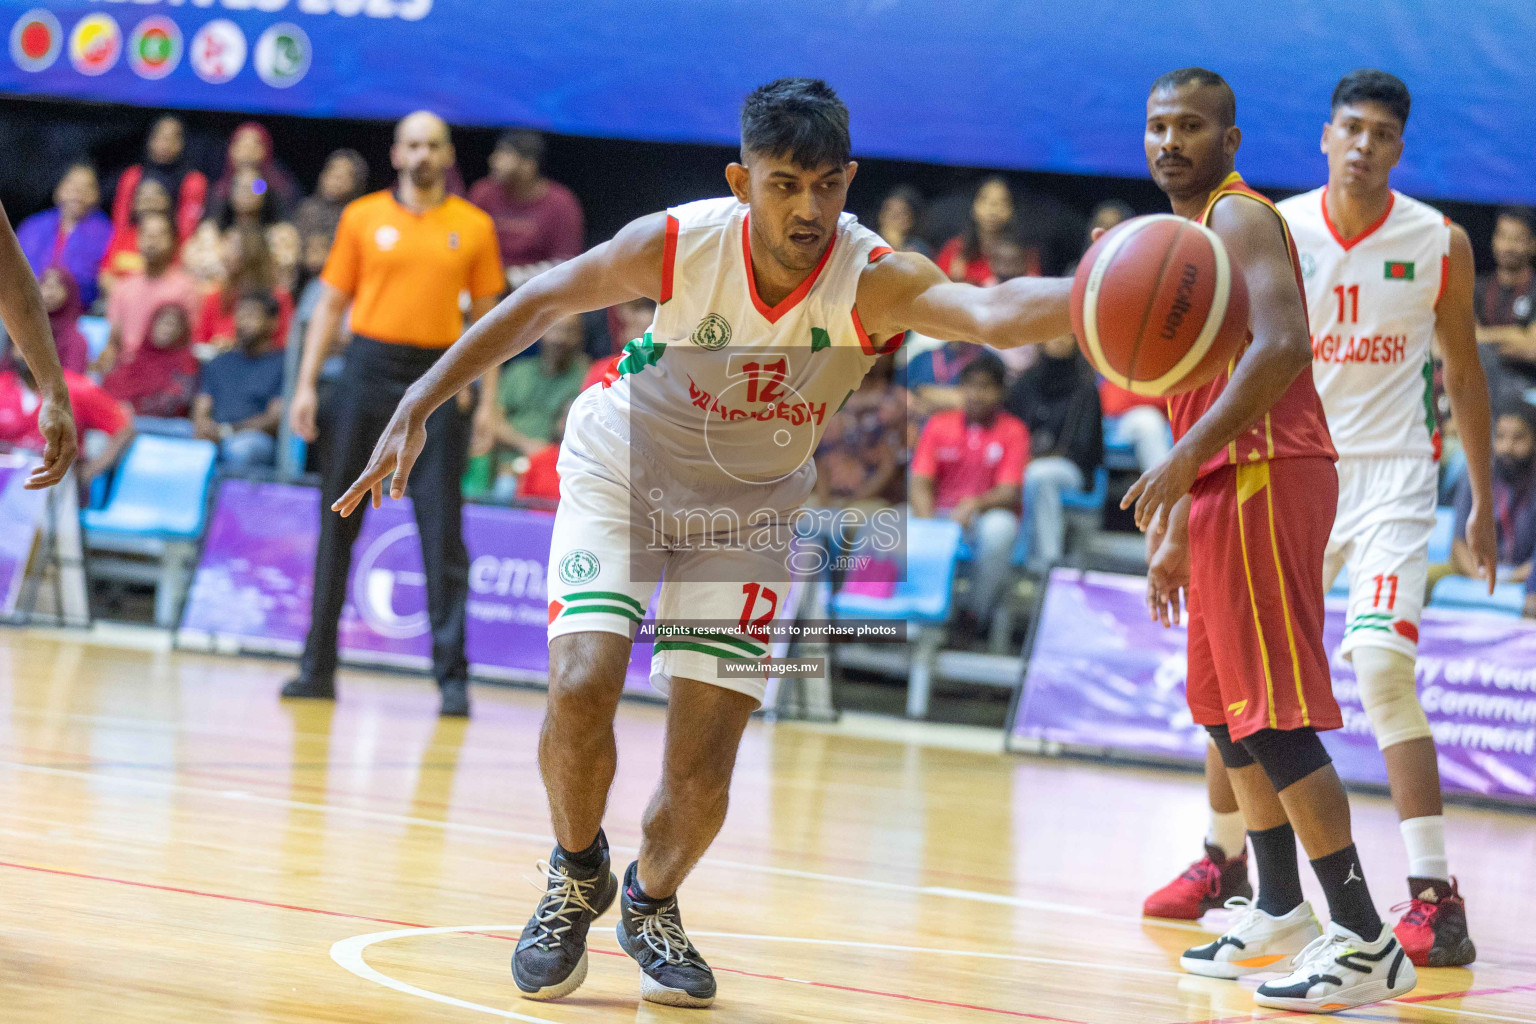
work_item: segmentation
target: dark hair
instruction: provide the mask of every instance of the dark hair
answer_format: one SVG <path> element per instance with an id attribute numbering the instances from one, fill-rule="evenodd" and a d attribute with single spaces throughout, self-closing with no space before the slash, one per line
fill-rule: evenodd
<path id="1" fill-rule="evenodd" d="M 984 352 L 975 358 L 962 369 L 958 379 L 962 384 L 974 376 L 985 376 L 989 382 L 1001 389 L 1006 386 L 1006 373 L 1005 368 L 1001 361 L 989 353 Z"/>
<path id="2" fill-rule="evenodd" d="M 495 149 L 500 150 L 510 150 L 542 167 L 546 149 L 546 142 L 542 133 L 528 129 L 514 129 L 504 133 L 498 138 Z"/>
<path id="3" fill-rule="evenodd" d="M 910 184 L 900 184 L 889 191 L 882 201 L 882 207 L 885 202 L 895 199 L 905 203 L 912 211 L 914 215 L 914 220 L 920 220 L 925 206 L 925 202 L 921 192 L 914 186 Z"/>
<path id="4" fill-rule="evenodd" d="M 1392 74 L 1378 70 L 1366 68 L 1353 71 L 1343 77 L 1338 83 L 1332 95 L 1330 110 L 1335 112 L 1342 105 L 1365 101 L 1378 103 L 1384 107 L 1405 126 L 1409 116 L 1411 101 L 1409 90 L 1401 80 Z"/>
<path id="5" fill-rule="evenodd" d="M 350 148 L 340 148 L 331 152 L 326 159 L 327 165 L 336 160 L 342 160 L 350 164 L 357 179 L 353 192 L 358 195 L 367 190 L 370 169 L 366 160 L 357 150 Z"/>
<path id="6" fill-rule="evenodd" d="M 1495 420 L 1508 416 L 1512 416 L 1521 420 L 1532 435 L 1536 438 L 1536 405 L 1519 398 L 1511 398 L 1500 404 Z"/>
<path id="7" fill-rule="evenodd" d="M 1153 82 L 1148 94 L 1180 88 L 1186 85 L 1211 86 L 1219 88 L 1223 94 L 1219 115 L 1224 127 L 1229 127 L 1235 124 L 1236 114 L 1236 105 L 1235 94 L 1224 78 L 1216 72 L 1197 66 L 1176 69 L 1165 73 Z"/>
<path id="8" fill-rule="evenodd" d="M 1508 219 L 1514 220 L 1524 225 L 1529 232 L 1536 236 L 1536 212 L 1529 207 L 1523 206 L 1505 206 L 1498 209 L 1495 220 Z"/>
<path id="9" fill-rule="evenodd" d="M 967 206 L 967 217 L 966 226 L 963 234 L 961 255 L 968 262 L 973 261 L 982 255 L 980 236 L 972 208 Z M 1010 203 L 1014 208 L 1014 216 L 1003 230 L 1004 238 L 1017 241 L 1016 235 L 1017 217 L 1017 200 L 1009 183 L 1002 175 L 991 175 L 980 183 L 973 194 L 972 207 L 981 190 L 994 183 L 1000 184 L 1008 192 Z"/>
<path id="10" fill-rule="evenodd" d="M 781 78 L 755 89 L 745 100 L 741 114 L 741 150 L 743 161 L 750 154 L 790 157 L 800 167 L 810 169 L 832 164 L 844 165 L 852 158 L 848 108 L 824 80 L 805 78 Z"/>
<path id="11" fill-rule="evenodd" d="M 100 175 L 94 163 L 84 157 L 70 161 L 56 181 L 55 185 L 60 184 L 66 178 L 77 170 L 83 170 L 89 172 L 97 181 L 100 187 Z"/>
<path id="12" fill-rule="evenodd" d="M 148 321 L 151 327 L 166 313 L 172 313 L 180 320 L 185 342 L 190 340 L 192 328 L 191 319 L 184 305 L 178 302 L 170 301 L 161 304 L 154 309 Z"/>
<path id="13" fill-rule="evenodd" d="M 277 298 L 269 289 L 259 288 L 245 288 L 239 294 L 237 303 L 250 302 L 259 303 L 269 317 L 275 318 L 279 314 L 280 306 Z"/>

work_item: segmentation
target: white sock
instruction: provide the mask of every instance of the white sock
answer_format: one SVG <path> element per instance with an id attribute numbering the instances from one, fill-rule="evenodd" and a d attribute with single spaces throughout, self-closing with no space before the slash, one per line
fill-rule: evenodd
<path id="1" fill-rule="evenodd" d="M 1401 821 L 1400 826 L 1409 861 L 1409 875 L 1415 877 L 1448 880 L 1450 876 L 1444 838 L 1444 819 L 1442 815 L 1413 818 Z"/>
<path id="2" fill-rule="evenodd" d="M 1222 813 L 1211 809 L 1210 814 L 1206 843 L 1221 849 L 1227 859 L 1241 856 L 1245 850 L 1246 840 L 1246 825 L 1241 811 Z"/>

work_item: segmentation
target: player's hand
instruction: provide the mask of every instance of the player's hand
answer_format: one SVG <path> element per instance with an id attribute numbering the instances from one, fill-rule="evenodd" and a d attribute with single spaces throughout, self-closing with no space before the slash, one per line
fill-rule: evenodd
<path id="1" fill-rule="evenodd" d="M 397 501 L 405 496 L 410 471 L 423 449 L 426 438 L 425 418 L 408 396 L 401 402 L 376 445 L 367 467 L 363 473 L 331 508 L 347 517 L 370 492 L 373 508 L 378 509 L 382 504 L 383 481 L 393 473 L 389 496 Z"/>
<path id="2" fill-rule="evenodd" d="M 43 398 L 38 413 L 38 428 L 46 443 L 42 463 L 33 469 L 24 485 L 25 489 L 34 490 L 44 489 L 60 482 L 76 459 L 78 436 L 67 392 L 51 394 Z"/>
<path id="3" fill-rule="evenodd" d="M 296 388 L 289 405 L 289 424 L 293 432 L 307 443 L 313 444 L 318 437 L 317 418 L 318 401 L 315 386 L 300 383 Z"/>
<path id="4" fill-rule="evenodd" d="M 1135 523 L 1143 532 L 1165 529 L 1167 518 L 1172 512 L 1175 504 L 1188 493 L 1197 478 L 1199 466 L 1182 454 L 1176 445 L 1174 450 L 1160 463 L 1149 470 L 1128 490 L 1120 505 L 1123 510 L 1135 505 Z"/>
<path id="5" fill-rule="evenodd" d="M 1493 593 L 1497 580 L 1497 535 L 1495 522 L 1491 511 L 1474 503 L 1467 522 L 1465 539 L 1474 562 L 1478 569 L 1479 578 L 1486 579 L 1489 595 Z"/>
<path id="6" fill-rule="evenodd" d="M 1168 531 L 1165 536 L 1160 530 L 1158 534 L 1159 544 L 1149 558 L 1147 599 L 1152 619 L 1167 627 L 1180 624 L 1182 609 L 1187 606 L 1187 592 L 1190 580 L 1190 563 L 1187 539 L 1177 535 L 1178 531 Z"/>

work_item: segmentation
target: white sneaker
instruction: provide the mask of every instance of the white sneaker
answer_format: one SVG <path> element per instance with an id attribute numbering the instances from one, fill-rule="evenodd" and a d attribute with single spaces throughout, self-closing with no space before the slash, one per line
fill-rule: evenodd
<path id="1" fill-rule="evenodd" d="M 1209 943 L 1188 949 L 1180 959 L 1180 966 L 1186 971 L 1207 977 L 1234 979 L 1260 971 L 1296 955 L 1322 934 L 1322 929 L 1309 903 L 1305 901 L 1283 916 L 1273 916 L 1261 910 L 1245 897 L 1234 897 L 1225 904 L 1226 908 L 1243 911 L 1221 937 Z"/>
<path id="2" fill-rule="evenodd" d="M 1404 995 L 1416 986 L 1416 971 L 1390 927 L 1383 925 L 1377 940 L 1368 943 L 1355 933 L 1336 923 L 1331 923 L 1326 933 L 1311 943 L 1293 961 L 1293 972 L 1286 977 L 1260 985 L 1253 1001 L 1263 1007 L 1318 1013 L 1329 1013 Z"/>

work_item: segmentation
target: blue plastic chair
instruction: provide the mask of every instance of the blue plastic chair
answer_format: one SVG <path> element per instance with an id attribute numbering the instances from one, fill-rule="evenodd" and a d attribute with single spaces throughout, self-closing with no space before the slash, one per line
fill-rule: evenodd
<path id="1" fill-rule="evenodd" d="M 1430 604 L 1437 607 L 1487 611 L 1516 616 L 1522 615 L 1525 596 L 1525 585 L 1518 583 L 1497 583 L 1493 596 L 1489 597 L 1484 581 L 1458 575 L 1444 577 L 1435 585 L 1431 597 Z"/>
<path id="2" fill-rule="evenodd" d="M 1101 512 L 1107 499 L 1108 481 L 1108 469 L 1102 465 L 1096 469 L 1091 489 L 1085 490 L 1064 492 L 1062 496 L 1063 508 L 1069 512 Z"/>
<path id="3" fill-rule="evenodd" d="M 106 348 L 110 340 L 111 328 L 110 322 L 104 317 L 86 315 L 77 318 L 76 327 L 87 342 L 87 351 L 89 360 L 94 363 Z"/>
<path id="4" fill-rule="evenodd" d="M 1430 536 L 1428 548 L 1428 561 L 1432 566 L 1450 562 L 1455 530 L 1455 509 L 1447 507 L 1438 507 L 1436 511 L 1436 524 Z"/>
<path id="5" fill-rule="evenodd" d="M 88 550 L 108 556 L 91 560 L 93 575 L 156 583 L 156 624 L 173 628 L 194 567 L 196 544 L 204 529 L 209 488 L 214 475 L 217 447 L 211 441 L 143 435 L 136 438 L 116 471 L 104 507 L 81 512 Z"/>
<path id="6" fill-rule="evenodd" d="M 951 614 L 955 572 L 961 540 L 961 526 L 951 520 L 908 518 L 906 524 L 906 578 L 896 583 L 890 596 L 882 597 L 838 591 L 830 601 L 833 618 L 901 618 L 918 627 L 909 674 L 907 715 L 917 719 L 927 714 L 938 651 L 943 638 L 942 627 Z"/>

